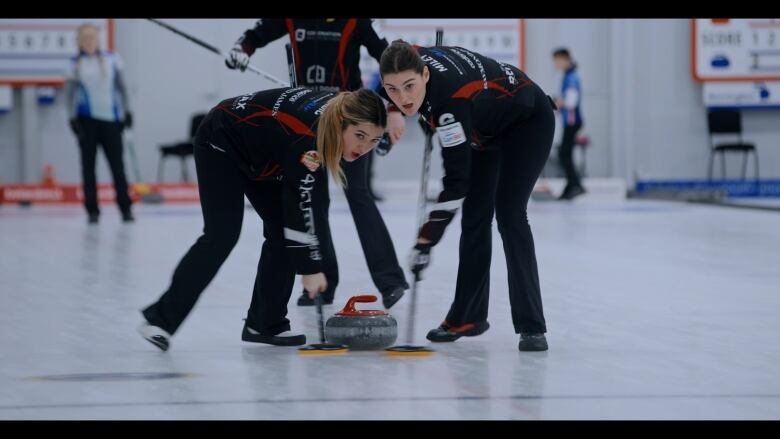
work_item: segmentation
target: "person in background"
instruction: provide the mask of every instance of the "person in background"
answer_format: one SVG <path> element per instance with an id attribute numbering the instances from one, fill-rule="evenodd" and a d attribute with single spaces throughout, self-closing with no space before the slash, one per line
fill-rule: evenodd
<path id="1" fill-rule="evenodd" d="M 573 158 L 573 150 L 575 143 L 576 135 L 583 125 L 583 121 L 580 107 L 582 95 L 582 90 L 580 78 L 577 72 L 577 65 L 573 60 L 567 48 L 558 48 L 553 53 L 553 61 L 556 68 L 564 73 L 561 89 L 561 95 L 557 100 L 564 129 L 562 141 L 559 150 L 559 159 L 565 173 L 567 183 L 558 200 L 570 200 L 587 192 L 582 185 L 581 179 L 574 165 Z"/>
<path id="2" fill-rule="evenodd" d="M 100 213 L 97 197 L 96 167 L 97 147 L 101 145 L 110 167 L 116 194 L 116 200 L 124 222 L 134 221 L 131 209 L 132 202 L 128 194 L 128 184 L 124 168 L 122 134 L 123 128 L 132 126 L 132 114 L 130 110 L 127 91 L 122 73 L 123 65 L 118 54 L 101 50 L 99 44 L 99 27 L 88 23 L 80 26 L 77 30 L 79 53 L 72 58 L 65 85 L 65 93 L 71 129 L 77 138 L 80 151 L 84 198 L 84 202 L 90 224 L 98 223 Z"/>
<path id="3" fill-rule="evenodd" d="M 287 35 L 293 48 L 297 85 L 319 91 L 353 91 L 363 87 L 359 65 L 361 45 L 365 47 L 370 55 L 378 61 L 388 42 L 377 34 L 376 21 L 369 19 L 300 19 L 264 18 L 258 20 L 253 28 L 243 32 L 224 60 L 229 68 L 244 71 L 255 50 Z M 358 234 L 372 280 L 381 294 L 384 306 L 389 309 L 404 295 L 409 286 L 398 261 L 391 237 L 376 204 L 369 176 L 373 152 L 352 163 L 344 162 L 342 168 L 349 182 L 344 191 Z M 325 183 L 321 188 L 325 193 L 319 199 L 325 203 L 324 209 L 318 209 L 314 221 L 318 230 L 325 272 L 329 286 L 322 298 L 325 304 L 332 304 L 339 279 L 337 259 L 330 233 L 328 210 L 329 204 L 328 187 Z M 388 116 L 389 141 L 376 146 L 387 150 L 402 136 L 405 128 L 403 117 L 396 113 Z M 303 290 L 297 302 L 298 306 L 310 306 L 315 303 Z"/>

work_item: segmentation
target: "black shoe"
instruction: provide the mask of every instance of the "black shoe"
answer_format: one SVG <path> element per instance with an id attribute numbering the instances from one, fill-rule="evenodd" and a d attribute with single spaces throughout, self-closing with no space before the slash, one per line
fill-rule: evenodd
<path id="1" fill-rule="evenodd" d="M 123 222 L 134 222 L 135 220 L 131 212 L 129 211 L 125 212 L 122 212 L 122 218 Z"/>
<path id="2" fill-rule="evenodd" d="M 148 341 L 156 346 L 163 351 L 167 351 L 170 345 L 170 341 L 169 340 L 171 336 L 168 332 L 159 327 L 152 325 L 145 321 L 141 326 L 138 327 L 138 332 Z"/>
<path id="3" fill-rule="evenodd" d="M 88 223 L 91 224 L 97 224 L 99 220 L 99 214 L 91 213 L 89 214 L 88 215 Z"/>
<path id="4" fill-rule="evenodd" d="M 306 291 L 303 291 L 302 294 L 297 301 L 297 306 L 314 306 L 315 304 L 314 299 L 311 299 Z M 334 299 L 333 295 L 329 295 L 325 293 L 322 293 L 323 305 L 329 305 L 333 303 Z"/>
<path id="5" fill-rule="evenodd" d="M 385 290 L 385 292 L 382 292 L 382 296 L 383 304 L 386 309 L 389 309 L 403 297 L 405 293 L 405 291 L 410 286 L 406 285 Z"/>
<path id="6" fill-rule="evenodd" d="M 559 200 L 570 200 L 587 192 L 582 185 L 578 185 L 566 188 L 558 199 Z"/>
<path id="7" fill-rule="evenodd" d="M 306 344 L 306 336 L 303 334 L 292 334 L 290 330 L 276 335 L 262 335 L 251 329 L 245 323 L 244 326 L 241 337 L 242 341 L 269 344 L 277 346 L 297 346 Z"/>
<path id="8" fill-rule="evenodd" d="M 545 335 L 542 333 L 521 333 L 521 339 L 517 348 L 521 351 L 544 351 L 548 350 L 548 346 Z"/>
<path id="9" fill-rule="evenodd" d="M 427 334 L 426 338 L 431 341 L 436 342 L 452 342 L 464 336 L 469 337 L 477 336 L 488 330 L 490 326 L 488 322 L 486 321 L 474 324 L 466 324 L 456 327 L 451 326 L 445 320 L 439 327 L 432 330 Z"/>

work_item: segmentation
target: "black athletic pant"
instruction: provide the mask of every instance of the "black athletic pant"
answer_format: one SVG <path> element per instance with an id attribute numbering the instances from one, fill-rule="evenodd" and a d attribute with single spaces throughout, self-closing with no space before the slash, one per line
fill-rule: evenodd
<path id="1" fill-rule="evenodd" d="M 562 140 L 559 150 L 559 159 L 567 180 L 566 188 L 581 186 L 580 178 L 574 164 L 573 157 L 573 149 L 575 145 L 575 138 L 577 133 L 583 125 L 579 122 L 574 125 L 566 125 L 564 128 Z"/>
<path id="2" fill-rule="evenodd" d="M 347 179 L 346 197 L 373 282 L 380 292 L 399 286 L 408 287 L 403 270 L 399 265 L 391 237 L 370 192 L 368 177 L 370 162 L 369 154 L 366 155 L 351 163 L 342 160 L 341 165 Z M 328 290 L 322 295 L 332 297 L 339 282 L 338 267 L 335 251 L 331 237 L 328 214 L 329 200 L 327 185 L 321 185 L 320 190 L 327 192 L 319 198 L 325 202 L 324 209 L 319 209 L 315 215 L 315 224 L 323 257 L 323 270 L 328 282 Z"/>
<path id="3" fill-rule="evenodd" d="M 462 228 L 459 251 L 459 262 L 455 297 L 446 319 L 448 325 L 455 326 L 486 321 L 488 314 L 490 267 L 492 251 L 492 221 L 494 213 L 502 239 L 507 262 L 509 295 L 515 332 L 546 332 L 534 244 L 526 209 L 532 189 L 550 154 L 555 126 L 554 114 L 548 97 L 537 87 L 536 106 L 531 117 L 517 124 L 496 141 L 497 150 L 474 152 L 468 193 L 462 207 Z"/>
<path id="4" fill-rule="evenodd" d="M 118 122 L 109 122 L 80 116 L 78 120 L 84 135 L 79 139 L 85 208 L 89 214 L 99 214 L 97 191 L 96 166 L 97 149 L 100 144 L 108 161 L 112 175 L 116 196 L 117 205 L 122 212 L 129 212 L 132 201 L 128 194 L 128 185 L 124 169 L 122 135 L 122 124 Z"/>
<path id="5" fill-rule="evenodd" d="M 262 219 L 264 239 L 251 302 L 247 315 L 247 325 L 264 335 L 275 335 L 290 329 L 287 313 L 287 306 L 293 287 L 295 272 L 285 253 L 283 230 L 282 183 L 278 181 L 251 181 L 226 154 L 212 147 L 209 142 L 208 127 L 198 131 L 195 143 L 194 153 L 204 224 L 203 233 L 180 261 L 174 272 L 170 286 L 157 302 L 145 309 L 143 313 L 148 322 L 173 334 L 192 309 L 200 295 L 214 277 L 238 240 L 245 208 L 244 194 Z"/>

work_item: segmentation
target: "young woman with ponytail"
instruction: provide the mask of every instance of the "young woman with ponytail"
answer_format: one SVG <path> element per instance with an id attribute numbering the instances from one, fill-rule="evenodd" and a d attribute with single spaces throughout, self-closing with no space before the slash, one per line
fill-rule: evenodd
<path id="1" fill-rule="evenodd" d="M 170 286 L 157 302 L 142 311 L 146 321 L 139 329 L 143 337 L 163 350 L 168 350 L 170 337 L 177 330 L 235 245 L 241 232 L 245 195 L 263 221 L 264 239 L 251 301 L 242 333 L 243 341 L 292 346 L 306 344 L 305 334 L 292 334 L 286 315 L 296 273 L 302 275 L 302 283 L 311 298 L 327 289 L 327 280 L 323 272 L 318 233 L 313 219 L 323 204 L 317 201 L 329 172 L 341 185 L 349 185 L 340 166 L 341 159 L 351 163 L 371 151 L 382 138 L 387 122 L 387 114 L 382 100 L 376 93 L 364 89 L 338 93 L 300 87 L 265 90 L 224 100 L 211 110 L 201 124 L 195 137 L 194 152 L 204 224 L 203 234 L 188 251 L 175 269 Z"/>

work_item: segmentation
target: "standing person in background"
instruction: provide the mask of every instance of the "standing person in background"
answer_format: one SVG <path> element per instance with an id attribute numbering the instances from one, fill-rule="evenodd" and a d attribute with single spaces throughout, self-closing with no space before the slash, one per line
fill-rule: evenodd
<path id="1" fill-rule="evenodd" d="M 557 70 L 564 72 L 561 89 L 561 95 L 557 101 L 564 128 L 562 141 L 559 150 L 559 158 L 566 176 L 567 183 L 564 190 L 558 200 L 570 200 L 587 192 L 581 183 L 581 179 L 574 165 L 573 158 L 573 151 L 576 135 L 583 125 L 583 121 L 580 108 L 582 93 L 581 82 L 577 70 L 577 65 L 572 59 L 569 51 L 565 48 L 558 48 L 553 53 L 553 61 Z"/>
<path id="2" fill-rule="evenodd" d="M 360 47 L 365 46 L 371 56 L 378 61 L 388 44 L 385 39 L 379 37 L 370 19 L 264 19 L 257 20 L 255 27 L 244 32 L 229 53 L 225 62 L 229 68 L 244 71 L 249 63 L 249 58 L 256 50 L 288 34 L 292 45 L 298 85 L 320 91 L 355 91 L 363 86 L 359 67 Z M 397 302 L 409 287 L 398 261 L 390 235 L 377 207 L 370 186 L 369 178 L 370 154 L 351 163 L 345 161 L 341 165 L 348 182 L 344 190 L 373 282 L 382 294 L 384 307 L 389 308 Z M 328 214 L 329 198 L 327 184 L 320 187 L 325 193 L 317 199 L 325 203 L 324 207 L 316 211 L 315 224 L 318 229 L 325 275 L 328 281 L 328 290 L 323 293 L 323 302 L 329 304 L 333 302 L 339 277 L 336 256 L 330 233 Z M 405 127 L 403 118 L 399 113 L 388 116 L 388 129 L 391 142 L 396 143 L 403 133 Z M 296 303 L 300 306 L 310 306 L 315 303 L 304 290 Z"/>
<path id="3" fill-rule="evenodd" d="M 131 212 L 132 202 L 128 194 L 128 185 L 124 168 L 122 134 L 123 128 L 132 126 L 132 115 L 129 107 L 127 90 L 122 75 L 122 62 L 118 54 L 101 50 L 99 46 L 99 28 L 92 24 L 83 24 L 77 30 L 79 52 L 72 60 L 65 86 L 65 96 L 69 113 L 70 127 L 77 138 L 80 150 L 85 207 L 91 224 L 98 222 L 100 212 L 98 207 L 96 174 L 95 170 L 98 144 L 102 146 L 110 167 L 116 193 L 116 200 L 124 222 L 135 221 Z"/>

